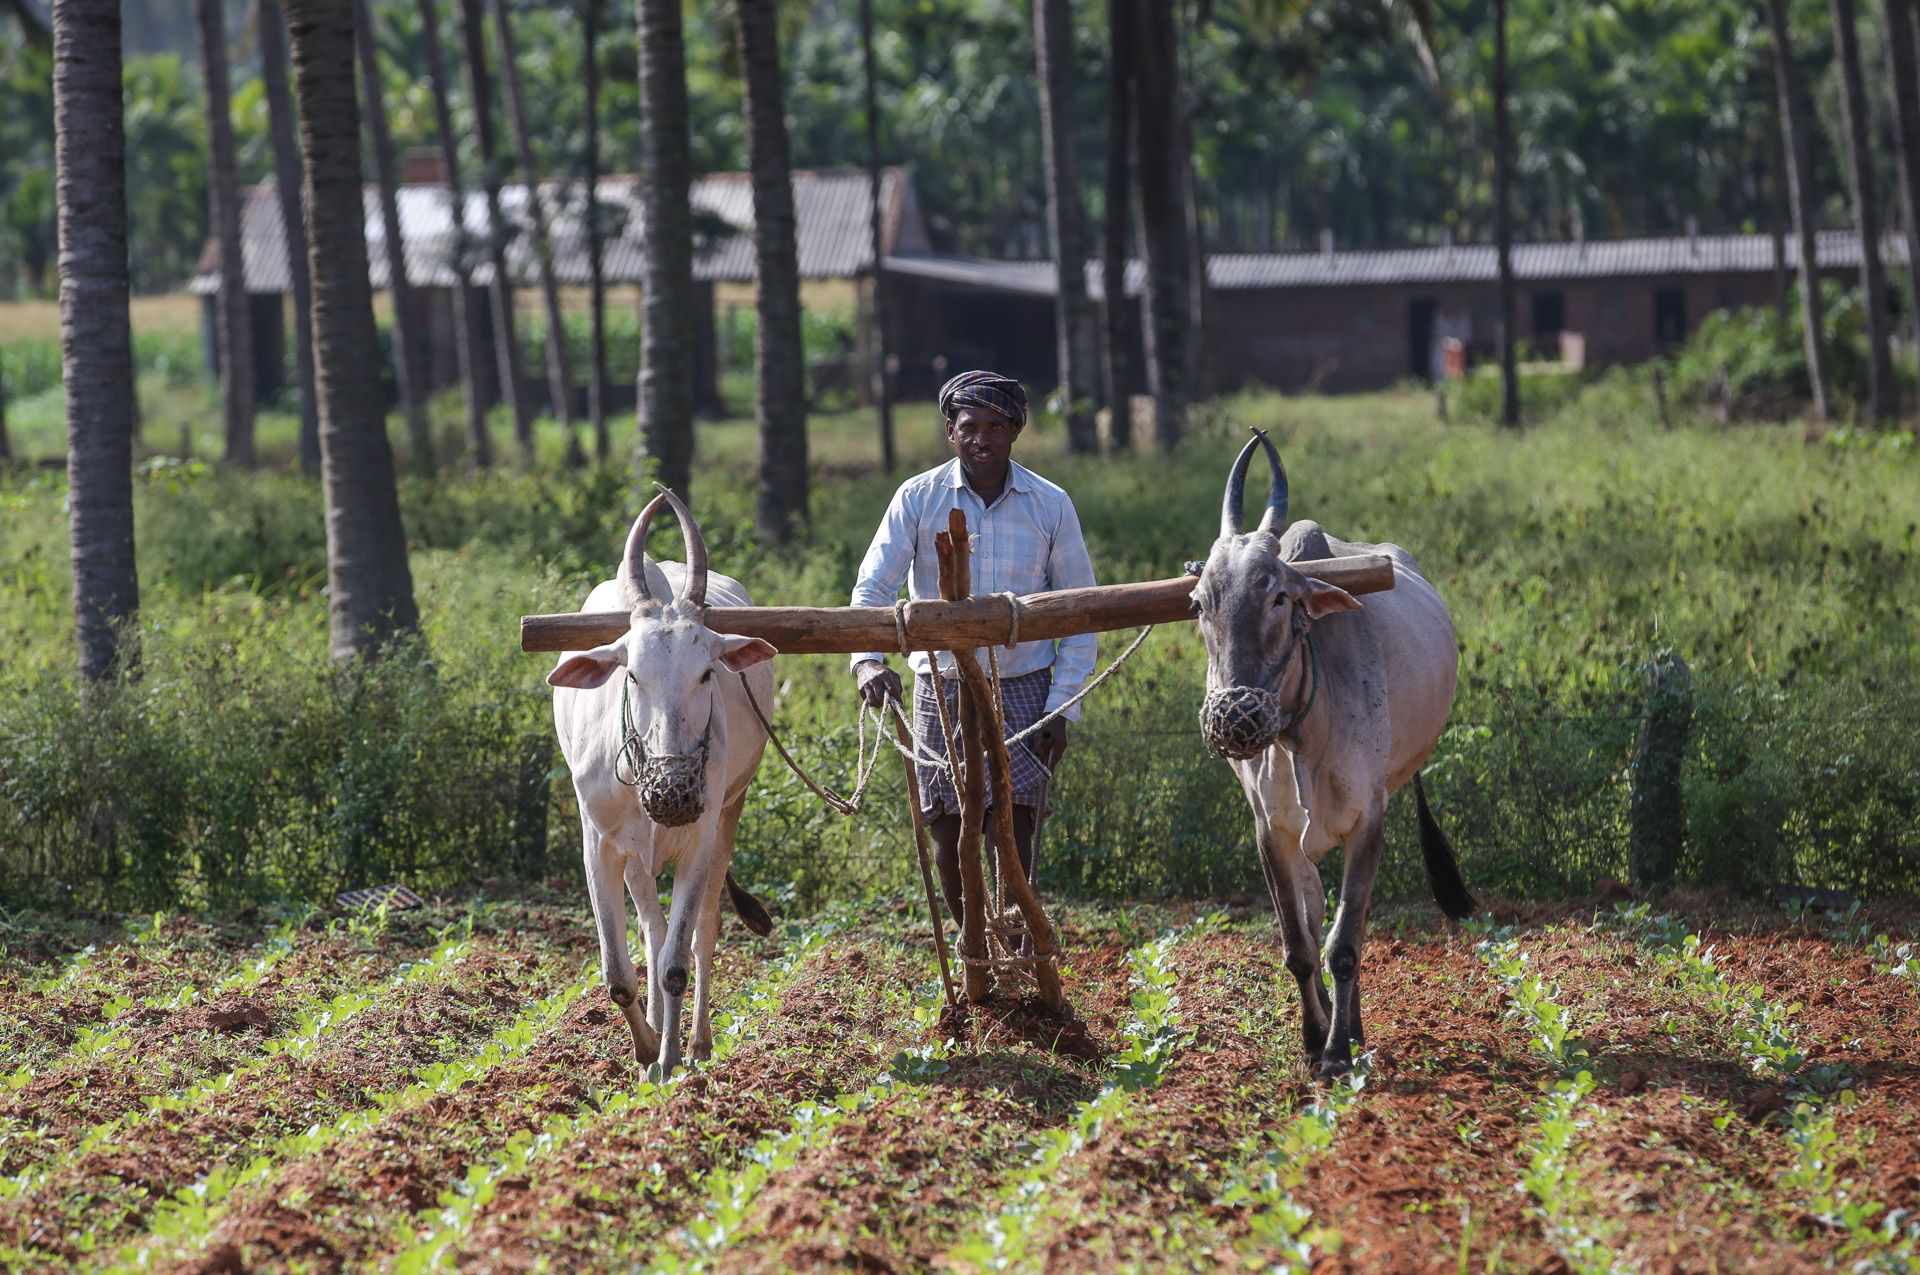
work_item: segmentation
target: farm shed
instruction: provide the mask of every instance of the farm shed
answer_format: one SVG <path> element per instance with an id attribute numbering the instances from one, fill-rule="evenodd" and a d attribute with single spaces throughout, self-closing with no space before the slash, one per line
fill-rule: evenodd
<path id="1" fill-rule="evenodd" d="M 1214 253 L 1209 257 L 1211 360 L 1221 390 L 1258 383 L 1284 389 L 1362 390 L 1435 374 L 1441 339 L 1457 337 L 1477 360 L 1495 356 L 1499 318 L 1495 249 L 1485 244 L 1336 252 L 1328 239 L 1319 253 Z M 1549 360 L 1566 354 L 1589 367 L 1639 363 L 1676 346 L 1713 310 L 1772 304 L 1776 295 L 1772 239 L 1757 233 L 1515 245 L 1517 335 Z M 888 256 L 885 266 L 902 320 L 890 344 L 902 396 L 927 395 L 949 369 L 985 363 L 1042 387 L 1056 383 L 1053 325 L 1054 268 L 1049 261 L 1016 262 L 923 254 Z M 1859 278 L 1858 234 L 1833 230 L 1818 237 L 1821 272 L 1851 283 Z M 1145 270 L 1136 260 L 1127 269 L 1128 301 L 1139 306 Z M 1105 303 L 1098 262 L 1087 265 L 1088 294 Z M 1889 264 L 1905 263 L 1904 242 L 1895 238 L 1886 247 Z M 1798 269 L 1798 249 L 1786 243 L 1788 270 Z"/>
<path id="2" fill-rule="evenodd" d="M 406 259 L 427 334 L 431 383 L 435 389 L 458 383 L 451 308 L 455 238 L 451 205 L 437 157 L 417 152 L 408 156 L 398 200 Z M 703 406 L 717 403 L 714 284 L 754 282 L 752 192 L 749 173 L 712 174 L 694 181 L 696 307 L 701 318 L 696 337 L 696 393 Z M 802 279 L 857 279 L 871 275 L 869 178 L 860 171 L 803 171 L 793 174 L 800 269 Z M 286 348 L 285 306 L 292 279 L 275 188 L 259 185 L 242 191 L 243 258 L 253 309 L 256 383 L 265 397 L 287 385 L 287 371 L 275 353 Z M 645 269 L 637 177 L 608 176 L 597 186 L 607 238 L 603 248 L 603 275 L 608 286 L 639 285 Z M 562 286 L 585 287 L 589 282 L 584 182 L 543 182 L 542 191 L 553 216 L 554 268 Z M 883 246 L 887 252 L 914 255 L 928 251 L 927 234 L 909 172 L 900 167 L 882 170 Z M 501 187 L 502 214 L 516 226 L 507 261 L 518 288 L 537 288 L 525 185 L 511 184 Z M 365 226 L 371 282 L 377 291 L 388 287 L 389 262 L 376 185 L 364 187 Z M 219 279 L 216 243 L 208 242 L 189 290 L 204 297 L 203 343 L 209 368 L 217 365 L 212 315 Z M 470 190 L 463 209 L 471 243 L 482 243 L 489 229 L 484 193 Z M 484 316 L 492 264 L 476 258 L 469 273 Z M 536 403 L 547 402 L 547 388 L 534 360 L 526 367 L 528 391 Z M 610 386 L 615 404 L 631 409 L 635 387 L 631 383 Z M 492 380 L 493 345 L 482 341 Z"/>

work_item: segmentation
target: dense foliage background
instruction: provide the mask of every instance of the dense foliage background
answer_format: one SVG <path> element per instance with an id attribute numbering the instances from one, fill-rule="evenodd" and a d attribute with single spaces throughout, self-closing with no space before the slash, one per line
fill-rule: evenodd
<path id="1" fill-rule="evenodd" d="M 1246 423 L 1277 429 L 1294 479 L 1294 511 L 1348 537 L 1399 541 L 1415 553 L 1450 603 L 1461 638 L 1462 688 L 1427 782 L 1476 889 L 1510 895 L 1559 896 L 1626 873 L 1630 763 L 1647 660 L 1673 649 L 1693 667 L 1696 717 L 1684 771 L 1689 833 L 1681 880 L 1745 892 L 1779 878 L 1885 895 L 1920 892 L 1920 770 L 1916 770 L 1920 473 L 1909 435 L 1803 437 L 1800 425 L 1715 425 L 1709 409 L 1675 401 L 1673 429 L 1660 429 L 1645 373 L 1617 372 L 1574 392 L 1518 436 L 1477 416 L 1475 381 L 1441 424 L 1426 393 L 1297 400 L 1256 393 L 1212 405 L 1172 456 L 1066 458 L 1058 426 L 1043 419 L 1021 442 L 1023 457 L 1074 492 L 1102 580 L 1173 574 L 1212 537 L 1223 470 Z M 550 424 L 534 470 L 402 484 L 424 633 L 378 665 L 337 667 L 326 657 L 320 491 L 297 474 L 222 472 L 156 455 L 144 463 L 136 495 L 142 582 L 141 676 L 83 706 L 73 670 L 61 474 L 14 470 L 0 493 L 0 895 L 146 907 L 313 895 L 398 878 L 425 889 L 487 876 L 576 875 L 579 833 L 541 679 L 551 661 L 514 648 L 518 614 L 572 607 L 613 567 L 634 501 L 624 469 L 566 471 Z M 1163 630 L 1091 706 L 1053 793 L 1043 883 L 1063 893 L 1119 898 L 1260 891 L 1249 817 L 1229 769 L 1203 752 L 1194 723 L 1205 659 L 1190 628 Z M 839 604 L 895 480 L 878 473 L 867 414 L 816 419 L 813 523 L 794 549 L 769 553 L 752 539 L 752 421 L 703 424 L 697 508 L 717 562 L 767 602 Z M 762 768 L 740 836 L 741 877 L 802 904 L 914 883 L 900 779 L 890 753 L 866 810 L 853 822 L 824 811 L 774 759 Z M 777 715 L 790 747 L 844 790 L 855 762 L 854 700 L 840 659 L 785 657 Z M 1409 812 L 1395 806 L 1384 889 L 1405 898 L 1425 895 Z M 903 412 L 903 450 L 910 465 L 939 455 L 930 411 Z M 1110 657 L 1132 634 L 1102 639 Z"/>
<path id="2" fill-rule="evenodd" d="M 1328 226 L 1346 246 L 1490 237 L 1490 4 L 1485 0 L 1435 0 L 1440 88 L 1425 73 L 1393 7 L 1334 0 L 1198 0 L 1185 11 L 1189 105 L 1203 216 L 1216 249 L 1306 247 Z M 1517 0 L 1512 4 L 1517 228 L 1521 239 L 1678 232 L 1691 215 L 1707 230 L 1768 227 L 1774 186 L 1770 65 L 1760 6 L 1728 0 L 1690 3 Z M 987 256 L 1047 255 L 1029 6 L 1004 0 L 876 0 L 884 159 L 910 163 L 941 244 Z M 205 236 L 205 132 L 190 23 L 179 0 L 129 4 L 127 87 L 134 284 L 143 291 L 175 288 L 190 274 Z M 0 27 L 0 83 L 11 107 L 0 122 L 0 295 L 51 295 L 54 223 L 50 64 Z M 788 5 L 785 68 L 794 162 L 804 169 L 866 162 L 856 0 Z M 516 25 L 540 165 L 551 174 L 582 170 L 581 44 L 577 3 L 528 8 Z M 696 170 L 744 168 L 741 95 L 727 5 L 689 6 L 689 71 Z M 1824 0 L 1793 0 L 1796 52 L 1815 105 L 1814 181 L 1829 225 L 1849 226 L 1829 15 Z M 432 145 L 431 106 L 410 2 L 375 3 L 396 145 Z M 631 5 L 610 0 L 605 26 L 604 172 L 637 169 L 639 128 Z M 1089 212 L 1101 217 L 1106 6 L 1083 0 L 1077 6 L 1080 173 Z M 244 181 L 268 181 L 272 165 L 250 3 L 230 3 L 228 27 L 237 46 L 233 111 Z M 1874 101 L 1885 73 L 1877 6 L 1863 7 L 1863 57 Z M 1896 224 L 1894 182 L 1883 183 L 1889 224 Z M 1879 138 L 1881 172 L 1893 171 L 1889 139 Z"/>

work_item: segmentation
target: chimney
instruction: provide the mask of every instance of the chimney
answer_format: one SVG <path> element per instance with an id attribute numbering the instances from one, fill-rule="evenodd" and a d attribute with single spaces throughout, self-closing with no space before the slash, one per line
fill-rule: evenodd
<path id="1" fill-rule="evenodd" d="M 1689 255 L 1694 256 L 1699 256 L 1698 236 L 1699 232 L 1698 216 L 1689 214 L 1685 220 L 1685 229 L 1688 247 Z"/>
<path id="2" fill-rule="evenodd" d="M 437 186 L 446 184 L 445 169 L 441 152 L 436 148 L 415 148 L 407 151 L 403 157 L 401 179 L 403 184 Z"/>
<path id="3" fill-rule="evenodd" d="M 1334 231 L 1329 227 L 1323 227 L 1320 232 L 1320 252 L 1323 260 L 1330 264 L 1334 254 Z"/>
<path id="4" fill-rule="evenodd" d="M 1453 229 L 1450 224 L 1446 224 L 1441 227 L 1441 239 L 1445 260 L 1452 261 L 1454 243 L 1453 238 Z"/>

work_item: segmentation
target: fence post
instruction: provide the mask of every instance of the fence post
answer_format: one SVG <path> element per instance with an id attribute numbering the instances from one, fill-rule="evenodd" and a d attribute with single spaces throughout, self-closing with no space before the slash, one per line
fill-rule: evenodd
<path id="1" fill-rule="evenodd" d="M 1693 713 L 1689 667 L 1677 653 L 1669 650 L 1656 653 L 1646 666 L 1645 694 L 1635 755 L 1631 767 L 1631 831 L 1629 866 L 1633 883 L 1643 888 L 1670 885 L 1686 839 L 1686 819 L 1681 774 Z"/>

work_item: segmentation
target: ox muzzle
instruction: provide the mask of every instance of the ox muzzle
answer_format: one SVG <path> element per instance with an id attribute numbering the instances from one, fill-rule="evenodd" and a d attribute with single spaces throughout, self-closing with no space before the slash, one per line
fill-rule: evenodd
<path id="1" fill-rule="evenodd" d="M 697 821 L 706 809 L 707 770 L 711 741 L 711 724 L 695 750 L 680 754 L 654 753 L 646 747 L 645 739 L 633 721 L 628 696 L 630 681 L 622 686 L 622 745 L 616 764 L 616 778 L 635 789 L 642 808 L 655 823 L 665 827 L 681 827 Z"/>
<path id="2" fill-rule="evenodd" d="M 1235 686 L 1214 689 L 1207 693 L 1199 713 L 1199 722 L 1204 742 L 1215 756 L 1234 761 L 1250 759 L 1264 752 L 1276 743 L 1291 722 L 1292 715 L 1281 706 L 1278 695 L 1266 688 L 1255 686 Z"/>

